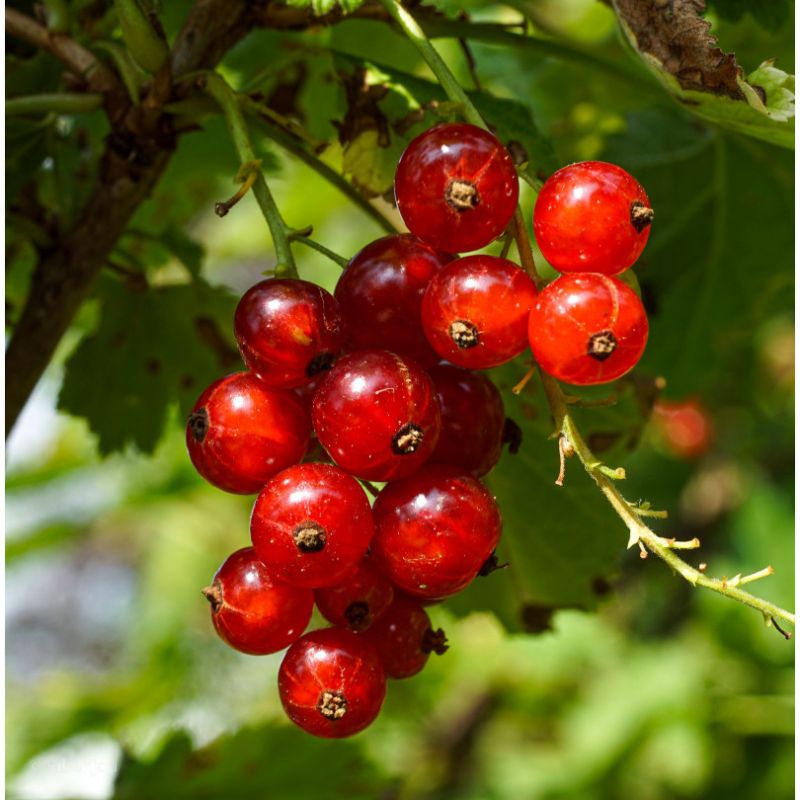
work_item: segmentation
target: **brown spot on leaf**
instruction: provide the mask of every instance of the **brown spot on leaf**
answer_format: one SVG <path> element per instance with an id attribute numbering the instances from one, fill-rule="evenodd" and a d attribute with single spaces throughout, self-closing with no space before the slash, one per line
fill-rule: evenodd
<path id="1" fill-rule="evenodd" d="M 744 101 L 744 95 L 737 82 L 745 77 L 733 54 L 724 53 L 717 45 L 717 38 L 710 33 L 710 23 L 699 15 L 705 10 L 704 0 L 613 0 L 616 12 L 627 24 L 635 37 L 639 50 L 656 58 L 667 72 L 674 75 L 683 89 L 710 93 Z"/>

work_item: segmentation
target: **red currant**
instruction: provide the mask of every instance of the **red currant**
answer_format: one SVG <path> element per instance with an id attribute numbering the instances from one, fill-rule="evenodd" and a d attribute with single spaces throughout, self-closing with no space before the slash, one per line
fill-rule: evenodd
<path id="1" fill-rule="evenodd" d="M 268 479 L 284 468 L 301 460 L 309 443 L 310 431 L 309 417 L 297 399 L 289 392 L 268 387 L 250 373 L 237 373 L 213 382 L 201 395 L 188 419 L 186 442 L 191 460 L 200 475 L 219 488 L 233 493 L 248 494 L 258 492 Z"/>
<path id="2" fill-rule="evenodd" d="M 432 380 L 414 362 L 385 351 L 371 350 L 344 355 L 323 379 L 314 397 L 312 415 L 315 430 L 320 442 L 335 462 L 350 473 L 367 480 L 387 481 L 408 475 L 420 467 L 429 457 L 435 448 L 440 429 L 440 413 Z"/>
<path id="3" fill-rule="evenodd" d="M 442 431 L 430 462 L 450 464 L 461 468 L 479 477 L 489 472 L 500 458 L 505 428 L 505 417 L 502 397 L 496 387 L 485 375 L 442 363 L 428 371 L 435 385 L 442 416 Z"/>
<path id="4" fill-rule="evenodd" d="M 327 588 L 315 590 L 315 598 L 318 609 L 327 620 L 337 626 L 347 628 L 355 632 L 365 631 L 391 604 L 394 594 L 393 587 L 387 578 L 380 573 L 369 558 L 364 558 L 342 583 Z"/>
<path id="5" fill-rule="evenodd" d="M 437 125 L 418 136 L 409 144 L 399 161 L 395 177 L 395 195 L 399 212 L 412 234 L 440 250 L 454 253 L 471 251 L 484 247 L 503 233 L 515 212 L 519 191 L 517 173 L 510 154 L 497 138 L 487 131 L 469 124 L 457 123 Z"/>
<path id="6" fill-rule="evenodd" d="M 423 366 L 434 365 L 438 359 L 424 335 L 421 324 L 421 306 L 422 296 L 429 281 L 453 256 L 440 253 L 411 235 L 395 235 L 381 238 L 368 245 L 353 257 L 338 283 L 334 294 L 341 307 L 350 346 L 353 350 L 381 348 L 415 360 Z"/>
<path id="7" fill-rule="evenodd" d="M 467 586 L 475 577 L 496 546 L 501 534 L 501 519 L 495 500 L 481 483 L 458 468 L 444 465 L 429 465 L 407 478 L 391 483 L 380 492 L 373 506 L 376 530 L 371 550 L 377 565 L 398 588 L 416 597 L 434 599 L 454 594 Z"/>
<path id="8" fill-rule="evenodd" d="M 396 679 L 401 679 L 413 676 L 422 670 L 432 652 L 441 655 L 448 649 L 446 637 L 442 629 L 433 630 L 427 613 L 420 603 L 408 597 L 397 595 L 391 606 L 363 636 L 375 647 L 383 663 L 387 676 Z"/>
<path id="9" fill-rule="evenodd" d="M 332 465 L 308 463 L 294 466 L 278 474 L 267 483 L 259 495 L 253 508 L 250 525 L 252 542 L 258 556 L 267 566 L 271 576 L 294 586 L 314 588 L 338 584 L 353 570 L 366 551 L 374 532 L 372 513 L 364 491 L 357 481 L 342 470 Z"/>
<path id="10" fill-rule="evenodd" d="M 631 175 L 618 166 L 604 162 L 588 161 L 567 166 L 554 173 L 545 183 L 538 196 L 534 212 L 534 230 L 537 242 L 545 259 L 559 272 L 595 272 L 614 276 L 630 267 L 639 257 L 648 240 L 653 213 L 646 192 Z"/>
<path id="11" fill-rule="evenodd" d="M 258 560 L 253 548 L 243 548 L 230 555 L 215 573 L 212 584 L 202 591 L 211 604 L 212 621 L 219 636 L 232 647 L 242 652 L 255 655 L 275 653 L 287 647 L 301 635 L 308 624 L 313 608 L 313 591 L 273 582 L 264 564 Z"/>
<path id="12" fill-rule="evenodd" d="M 533 354 L 542 369 L 559 380 L 578 385 L 597 384 L 615 380 L 633 368 L 644 351 L 648 335 L 647 316 L 639 298 L 632 289 L 618 279 L 595 273 L 575 273 L 561 276 L 546 287 L 539 295 L 530 315 L 529 334 Z"/>
<path id="13" fill-rule="evenodd" d="M 286 713 L 293 722 L 308 733 L 325 738 L 340 738 L 352 735 L 368 726 L 378 715 L 386 695 L 386 675 L 376 649 L 362 638 L 352 632 L 335 627 L 311 632 L 303 636 L 290 647 L 281 664 L 278 678 L 279 694 Z"/>
<path id="14" fill-rule="evenodd" d="M 505 363 L 522 352 L 527 346 L 527 318 L 536 297 L 536 288 L 531 278 L 513 262 L 493 256 L 475 255 L 457 260 L 443 268 L 430 282 L 423 298 L 422 319 L 425 334 L 435 350 L 443 358 L 459 366 L 475 369 L 485 369 Z"/>
<path id="15" fill-rule="evenodd" d="M 315 284 L 295 279 L 268 279 L 250 288 L 242 297 L 235 312 L 234 331 L 243 358 L 247 366 L 269 385 L 284 388 L 300 386 L 331 366 L 342 345 L 343 335 L 342 323 L 338 303 L 330 293 Z"/>
<path id="16" fill-rule="evenodd" d="M 714 436 L 713 423 L 706 409 L 699 400 L 694 398 L 680 402 L 663 400 L 657 401 L 653 408 L 652 421 L 667 449 L 677 458 L 688 460 L 696 459 L 708 451 Z"/>

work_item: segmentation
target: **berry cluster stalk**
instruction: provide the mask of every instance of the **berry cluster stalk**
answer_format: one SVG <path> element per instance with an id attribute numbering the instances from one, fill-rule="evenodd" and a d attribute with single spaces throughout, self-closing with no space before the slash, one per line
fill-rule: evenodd
<path id="1" fill-rule="evenodd" d="M 675 549 L 693 549 L 699 546 L 697 539 L 687 543 L 678 542 L 660 537 L 641 521 L 641 517 L 649 514 L 644 510 L 638 510 L 622 496 L 608 475 L 609 469 L 592 452 L 583 439 L 568 412 L 566 399 L 559 385 L 554 379 L 540 371 L 541 380 L 554 421 L 559 439 L 559 448 L 566 441 L 629 530 L 629 547 L 639 544 L 663 560 L 676 572 L 694 586 L 702 586 L 731 598 L 762 612 L 767 623 L 775 624 L 776 618 L 795 625 L 795 614 L 738 588 L 745 579 L 727 581 L 710 578 L 688 564 L 675 553 Z M 395 0 L 380 0 L 383 6 L 418 50 L 450 99 L 461 106 L 463 115 L 468 122 L 483 128 L 487 125 L 439 54 L 434 48 L 412 15 Z M 517 246 L 522 265 L 539 286 L 542 282 L 536 271 L 526 227 L 518 208 L 511 227 Z"/>
<path id="2" fill-rule="evenodd" d="M 276 251 L 277 263 L 275 272 L 278 277 L 299 277 L 291 248 L 291 239 L 294 232 L 284 221 L 275 202 L 253 150 L 244 116 L 237 95 L 224 79 L 217 73 L 208 73 L 205 79 L 206 89 L 222 108 L 232 139 L 241 162 L 240 178 L 246 179 L 246 172 L 254 171 L 256 175 L 252 188 L 254 195 L 270 229 Z"/>

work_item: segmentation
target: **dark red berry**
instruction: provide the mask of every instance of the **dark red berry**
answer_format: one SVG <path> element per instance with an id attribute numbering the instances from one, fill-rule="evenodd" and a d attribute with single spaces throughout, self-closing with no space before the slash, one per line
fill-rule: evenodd
<path id="1" fill-rule="evenodd" d="M 707 452 L 714 438 L 714 426 L 708 411 L 698 399 L 692 398 L 682 401 L 658 400 L 653 407 L 652 420 L 653 424 L 667 450 L 676 458 L 690 460 L 698 458 Z"/>
<path id="2" fill-rule="evenodd" d="M 290 647 L 283 659 L 278 676 L 279 694 L 286 713 L 293 722 L 308 733 L 325 738 L 340 738 L 352 735 L 368 726 L 377 716 L 384 701 L 386 690 L 385 672 L 376 649 L 362 638 L 351 632 L 336 627 L 311 632 L 303 636 Z"/>
<path id="3" fill-rule="evenodd" d="M 438 359 L 424 335 L 421 323 L 421 308 L 422 296 L 430 280 L 453 256 L 438 252 L 412 235 L 394 235 L 381 238 L 368 245 L 352 258 L 339 280 L 334 294 L 341 307 L 350 348 L 354 350 L 381 348 L 415 360 L 424 367 L 434 365 Z"/>
<path id="4" fill-rule="evenodd" d="M 534 229 L 536 240 L 545 259 L 559 272 L 595 272 L 614 276 L 630 267 L 639 257 L 648 240 L 653 213 L 646 192 L 631 175 L 616 165 L 594 160 L 566 166 L 555 173 L 546 181 L 537 198 L 534 213 Z"/>
<path id="5" fill-rule="evenodd" d="M 411 598 L 398 594 L 390 607 L 362 636 L 375 647 L 381 659 L 388 677 L 399 679 L 410 677 L 421 671 L 432 652 L 441 655 L 448 649 L 446 637 L 442 629 L 433 630 L 427 613 L 419 602 Z"/>
<path id="6" fill-rule="evenodd" d="M 455 465 L 479 477 L 489 472 L 500 458 L 506 422 L 502 398 L 494 384 L 484 375 L 447 364 L 441 364 L 428 371 L 433 380 L 441 410 L 442 428 L 431 462 Z"/>
<path id="7" fill-rule="evenodd" d="M 493 256 L 477 255 L 459 259 L 446 266 L 431 281 L 423 297 L 422 318 L 425 335 L 440 356 L 454 364 L 472 369 L 485 369 L 505 363 L 522 352 L 527 346 L 527 319 L 536 297 L 536 288 L 531 278 L 513 262 Z"/>
<path id="8" fill-rule="evenodd" d="M 453 594 L 466 587 L 475 577 L 496 546 L 501 534 L 501 519 L 495 500 L 478 480 L 455 467 L 443 465 L 429 465 L 407 478 L 391 483 L 380 492 L 373 506 L 376 529 L 371 551 L 378 566 L 397 587 L 416 597 L 437 599 Z"/>
<path id="9" fill-rule="evenodd" d="M 387 481 L 408 475 L 420 467 L 429 457 L 435 448 L 440 429 L 440 414 L 432 380 L 414 362 L 385 351 L 373 350 L 353 353 L 342 356 L 321 382 L 313 400 L 312 417 L 317 437 L 335 462 L 350 473 L 366 480 Z"/>
<path id="10" fill-rule="evenodd" d="M 374 525 L 370 506 L 363 489 L 354 478 L 335 466 L 309 463 L 291 467 L 277 475 L 264 486 L 255 503 L 251 518 L 251 538 L 258 557 L 266 564 L 271 575 L 294 586 L 313 588 L 335 585 L 343 580 L 356 566 L 366 551 L 374 532 Z"/>
<path id="11" fill-rule="evenodd" d="M 503 233 L 515 211 L 519 191 L 517 173 L 509 152 L 494 135 L 473 125 L 456 123 L 438 125 L 419 135 L 408 145 L 399 162 L 395 177 L 395 195 L 399 212 L 411 233 L 438 249 L 449 253 L 468 252 L 484 247 Z"/>
<path id="12" fill-rule="evenodd" d="M 290 392 L 267 387 L 251 373 L 236 373 L 214 382 L 201 395 L 188 419 L 186 442 L 191 460 L 200 475 L 219 488 L 233 493 L 248 494 L 258 492 L 268 479 L 284 468 L 301 460 L 309 443 L 311 421 L 299 402 Z"/>
<path id="13" fill-rule="evenodd" d="M 314 600 L 312 590 L 293 587 L 273 581 L 263 563 L 257 559 L 254 548 L 243 548 L 230 555 L 215 573 L 212 584 L 202 591 L 211 605 L 212 622 L 219 636 L 232 647 L 242 652 L 255 655 L 274 653 L 286 648 L 302 634 L 310 619 Z"/>
<path id="14" fill-rule="evenodd" d="M 300 386 L 330 367 L 341 349 L 343 338 L 342 321 L 337 301 L 328 291 L 312 283 L 295 279 L 268 279 L 250 288 L 242 297 L 235 312 L 234 331 L 243 358 L 247 366 L 269 385 L 284 388 Z"/>
<path id="15" fill-rule="evenodd" d="M 644 350 L 648 335 L 647 315 L 636 293 L 620 280 L 595 273 L 575 273 L 561 276 L 546 287 L 539 295 L 530 316 L 529 335 L 533 355 L 542 369 L 559 380 L 578 385 L 598 384 L 614 380 L 628 372 L 639 360 Z"/>
<path id="16" fill-rule="evenodd" d="M 337 626 L 347 628 L 355 632 L 365 631 L 390 606 L 395 593 L 390 582 L 374 565 L 368 557 L 363 559 L 349 575 L 340 584 L 315 591 L 315 598 L 318 609 L 327 620 Z"/>

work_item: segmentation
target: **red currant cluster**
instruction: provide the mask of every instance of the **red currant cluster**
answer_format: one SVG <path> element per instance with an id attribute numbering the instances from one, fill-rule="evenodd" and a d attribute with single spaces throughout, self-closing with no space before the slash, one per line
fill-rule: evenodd
<path id="1" fill-rule="evenodd" d="M 545 370 L 581 382 L 607 381 L 632 367 L 644 344 L 647 324 L 635 293 L 609 275 L 630 265 L 647 239 L 646 196 L 631 177 L 609 165 L 578 165 L 555 174 L 542 191 L 536 214 L 536 233 L 560 268 L 596 268 L 598 272 L 561 277 L 538 295 L 533 280 L 510 260 L 486 255 L 452 256 L 486 246 L 505 231 L 518 204 L 518 178 L 509 153 L 492 134 L 468 124 L 438 125 L 412 141 L 399 162 L 395 181 L 398 209 L 412 234 L 389 236 L 369 244 L 351 260 L 332 295 L 315 285 L 296 279 L 266 279 L 245 292 L 235 312 L 234 331 L 247 371 L 222 378 L 204 391 L 188 420 L 187 443 L 192 462 L 203 477 L 226 492 L 259 493 L 251 517 L 252 547 L 237 551 L 223 563 L 206 592 L 217 632 L 230 646 L 249 654 L 274 653 L 288 647 L 279 672 L 279 692 L 288 716 L 308 733 L 342 738 L 363 729 L 377 716 L 386 693 L 386 678 L 406 678 L 420 671 L 431 654 L 446 650 L 444 633 L 433 629 L 423 606 L 455 594 L 492 568 L 502 522 L 495 500 L 479 479 L 496 465 L 504 442 L 519 445 L 519 429 L 506 419 L 499 391 L 480 370 L 506 363 L 531 345 Z M 304 634 L 315 605 L 333 627 Z M 618 218 L 625 203 L 629 232 Z M 364 487 L 377 495 L 371 508 Z M 583 352 L 572 346 L 583 335 Z M 386 483 L 379 492 L 370 482 Z"/>

